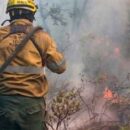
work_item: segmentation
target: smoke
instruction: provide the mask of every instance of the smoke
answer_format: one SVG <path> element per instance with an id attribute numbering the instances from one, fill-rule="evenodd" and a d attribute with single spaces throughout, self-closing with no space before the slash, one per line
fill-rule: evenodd
<path id="1" fill-rule="evenodd" d="M 128 33 L 129 17 L 129 0 L 115 0 L 114 2 L 111 0 L 71 0 L 73 1 L 65 0 L 67 1 L 62 0 L 58 1 L 58 0 L 49 1 L 41 0 L 37 0 L 37 4 L 39 5 L 39 11 L 36 15 L 36 20 L 37 24 L 43 25 L 45 29 L 50 32 L 50 33 L 56 41 L 61 51 L 63 50 L 66 58 L 68 67 L 66 73 L 61 76 L 55 76 L 62 79 L 74 80 L 78 80 L 80 73 L 84 72 L 91 77 L 97 76 L 101 72 L 108 71 L 106 72 L 110 73 L 117 75 L 125 75 L 129 70 L 130 72 L 128 58 L 129 60 L 129 41 L 128 37 L 129 37 Z M 54 26 L 53 21 L 50 17 L 47 17 L 48 13 L 50 7 L 53 7 L 53 4 L 58 5 L 61 9 L 66 21 L 67 21 L 67 26 Z M 6 7 L 7 0 L 3 0 L 0 10 L 4 14 Z M 7 15 L 2 15 L 0 19 L 1 22 L 9 16 Z M 125 68 L 121 67 L 125 65 Z M 70 18 L 70 14 L 72 15 Z"/>
<path id="2" fill-rule="evenodd" d="M 124 44 L 125 38 L 125 34 L 128 23 L 128 22 L 127 1 L 123 0 L 117 0 L 113 2 L 114 1 L 108 0 L 105 1 L 101 0 L 90 0 L 92 1 L 88 1 L 86 11 L 85 13 L 87 17 L 86 18 L 84 14 L 84 20 L 83 18 L 81 25 L 80 23 L 80 28 L 79 32 L 80 36 L 78 37 L 83 41 L 79 44 L 82 44 L 81 50 L 83 49 L 86 54 L 85 56 L 85 53 L 81 53 L 81 57 L 83 57 L 86 65 L 85 68 L 86 74 L 88 70 L 91 76 L 99 73 L 102 71 L 107 71 L 108 73 L 112 73 L 116 75 L 119 75 L 121 63 L 123 59 L 122 58 L 122 51 L 120 55 L 116 54 L 118 49 L 115 48 L 119 48 L 119 52 L 121 49 L 121 45 Z"/>
<path id="3" fill-rule="evenodd" d="M 72 63 L 71 65 L 73 69 L 71 69 L 71 74 L 75 75 L 74 73 L 84 72 L 88 74 L 90 77 L 94 77 L 101 73 L 105 72 L 118 76 L 118 77 L 124 75 L 123 76 L 127 73 L 128 73 L 128 69 L 124 70 L 126 68 L 123 68 L 125 60 L 125 57 L 123 57 L 123 53 L 127 51 L 127 50 L 122 47 L 126 45 L 126 33 L 128 25 L 129 20 L 128 17 L 128 1 L 126 0 L 117 0 L 113 2 L 112 0 L 87 0 L 85 9 L 81 8 L 82 7 L 83 7 L 85 1 L 79 4 L 79 16 L 76 16 L 75 20 L 76 22 L 74 23 L 74 20 L 72 24 L 74 24 L 78 27 L 77 28 L 73 30 L 73 34 L 70 34 L 71 40 L 70 40 L 74 47 L 70 48 L 70 53 L 67 52 L 69 59 L 71 59 Z M 125 74 L 123 75 L 122 70 Z M 81 12 L 82 14 L 83 12 L 82 17 L 81 16 Z M 83 10 L 84 12 L 81 11 Z M 73 80 L 73 75 L 72 78 Z"/>
<path id="4" fill-rule="evenodd" d="M 54 87 L 56 92 L 58 91 L 63 84 L 67 82 L 72 82 L 74 87 L 74 85 L 79 86 L 80 82 L 80 77 L 83 72 L 90 79 L 94 79 L 100 75 L 106 73 L 110 75 L 114 75 L 118 78 L 122 80 L 122 78 L 126 76 L 130 71 L 130 59 L 129 28 L 129 24 L 130 20 L 129 13 L 129 7 L 130 3 L 129 0 L 52 0 L 36 0 L 39 6 L 39 10 L 36 15 L 36 19 L 35 24 L 39 24 L 43 26 L 53 37 L 57 43 L 60 50 L 64 53 L 67 63 L 67 69 L 65 73 L 61 75 L 52 74 L 47 71 L 48 79 L 50 84 Z M 55 7 L 54 5 L 59 5 L 61 13 L 57 15 L 56 19 L 52 19 L 49 14 L 50 8 Z M 87 84 L 82 97 L 90 97 L 93 92 L 92 85 Z M 0 10 L 1 14 L 5 12 L 7 0 L 1 0 L 2 2 Z M 3 15 L 0 18 L 0 23 L 9 16 Z M 82 113 L 82 119 L 86 121 L 86 117 L 84 117 L 84 113 Z M 54 95 L 54 89 L 50 88 L 52 89 L 50 94 Z M 60 23 L 58 20 L 58 25 L 55 25 L 57 19 L 60 19 Z M 68 23 L 65 25 L 61 25 L 64 21 Z M 102 110 L 97 106 L 99 112 Z M 107 111 L 111 117 L 111 112 Z M 58 17 L 62 15 L 64 17 Z"/>
<path id="5" fill-rule="evenodd" d="M 129 50 L 126 48 L 130 46 L 128 39 L 128 33 L 127 35 L 129 24 L 129 1 L 127 0 L 81 0 L 66 1 L 64 4 L 64 0 L 59 1 L 55 0 L 54 3 L 57 3 L 60 7 L 64 9 L 68 9 L 71 13 L 72 17 L 65 15 L 67 20 L 67 26 L 54 26 L 50 18 L 46 19 L 46 23 L 48 23 L 51 31 L 51 35 L 55 38 L 60 48 L 64 53 L 67 60 L 67 71 L 63 75 L 57 76 L 58 75 L 50 76 L 49 74 L 49 79 L 53 80 L 54 83 L 57 77 L 57 81 L 56 88 L 60 89 L 60 84 L 62 85 L 63 82 L 72 82 L 72 86 L 79 86 L 81 73 L 85 73 L 89 79 L 96 79 L 100 75 L 106 73 L 109 75 L 114 75 L 119 79 L 124 80 L 122 78 L 126 76 L 129 71 L 130 73 L 130 64 L 128 60 L 129 58 Z M 87 98 L 93 94 L 92 92 L 93 90 L 92 85 L 87 84 L 83 94 L 84 99 L 88 102 Z M 100 100 L 98 101 L 103 104 L 98 104 L 95 109 L 95 113 L 101 114 L 102 108 L 104 104 L 104 101 Z M 114 112 L 107 110 L 109 111 L 105 111 L 112 120 L 117 120 L 117 116 L 112 113 Z M 80 120 L 87 120 L 84 115 L 88 115 L 82 111 L 82 116 L 80 112 Z M 100 87 L 99 90 L 97 88 L 97 92 L 100 91 Z M 72 123 L 71 125 L 76 125 Z M 76 122 L 76 120 L 73 121 Z M 102 86 L 105 87 L 107 86 Z"/>
<path id="6" fill-rule="evenodd" d="M 57 42 L 60 49 L 64 51 L 68 66 L 67 70 L 65 74 L 63 74 L 62 79 L 69 79 L 74 80 L 79 78 L 78 75 L 83 72 L 87 73 L 90 77 L 96 75 L 101 72 L 107 71 L 108 73 L 112 73 L 118 76 L 121 73 L 126 74 L 126 72 L 130 71 L 128 59 L 129 59 L 129 41 L 128 37 L 129 37 L 128 33 L 129 23 L 129 0 L 115 0 L 114 2 L 111 0 L 76 0 L 68 1 L 70 0 L 63 1 L 65 0 L 57 1 L 59 0 L 49 1 L 37 0 L 38 5 L 41 5 L 42 9 L 37 13 L 36 20 L 38 24 L 43 25 L 46 30 L 49 30 L 51 34 Z M 48 14 L 49 6 L 50 8 L 53 4 L 57 4 L 62 9 L 62 14 L 64 14 L 67 22 L 67 26 L 54 26 L 52 20 L 50 17 L 46 19 L 46 15 Z M 5 14 L 7 0 L 3 0 L 0 10 L 2 14 Z M 8 15 L 2 15 L 0 18 L 0 23 L 9 16 Z M 72 17 L 69 16 L 69 13 L 71 13 Z M 44 14 L 40 17 L 40 13 Z M 117 56 L 116 53 L 120 53 Z M 121 66 L 125 66 L 124 68 Z M 60 76 L 56 76 L 59 78 Z M 126 70 L 121 70 L 124 69 Z"/>
<path id="7" fill-rule="evenodd" d="M 64 15 L 67 20 L 67 26 L 54 26 L 52 23 L 50 18 L 46 19 L 46 23 L 48 23 L 52 35 L 57 42 L 61 50 L 65 49 L 64 50 L 65 55 L 67 60 L 68 66 L 66 73 L 62 75 L 63 79 L 75 80 L 79 79 L 79 74 L 83 72 L 87 73 L 91 77 L 97 76 L 100 72 L 106 72 L 111 74 L 120 75 L 123 64 L 125 57 L 123 57 L 123 53 L 127 51 L 122 47 L 126 45 L 126 33 L 128 26 L 129 19 L 128 18 L 128 0 L 115 0 L 114 2 L 111 0 L 87 0 L 81 1 L 77 0 L 69 1 L 63 2 L 65 1 L 59 1 L 55 0 L 54 2 L 47 2 L 51 5 L 54 3 L 59 5 L 61 9 L 68 9 L 72 14 L 72 19 L 68 15 Z M 129 70 L 125 70 L 125 74 Z M 46 13 L 46 10 L 42 12 Z M 65 10 L 63 13 L 66 14 Z"/>
<path id="8" fill-rule="evenodd" d="M 6 8 L 7 0 L 1 0 L 2 5 L 1 3 L 0 7 L 0 11 L 1 13 L 0 20 L 0 24 L 6 19 L 8 18 L 8 15 L 5 14 L 6 10 Z"/>

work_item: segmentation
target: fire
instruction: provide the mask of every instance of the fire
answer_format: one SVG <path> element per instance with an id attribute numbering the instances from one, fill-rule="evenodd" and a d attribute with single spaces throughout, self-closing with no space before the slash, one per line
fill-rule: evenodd
<path id="1" fill-rule="evenodd" d="M 104 92 L 103 96 L 104 95 L 103 97 L 108 100 L 112 100 L 113 98 L 113 94 L 111 90 L 107 88 L 105 88 Z"/>
<path id="2" fill-rule="evenodd" d="M 111 91 L 108 87 L 106 87 L 103 93 L 103 98 L 107 100 L 112 102 L 113 103 L 119 103 L 120 101 L 120 97 L 116 94 Z"/>
<path id="3" fill-rule="evenodd" d="M 120 56 L 120 48 L 116 47 L 114 50 L 114 52 L 116 56 Z"/>

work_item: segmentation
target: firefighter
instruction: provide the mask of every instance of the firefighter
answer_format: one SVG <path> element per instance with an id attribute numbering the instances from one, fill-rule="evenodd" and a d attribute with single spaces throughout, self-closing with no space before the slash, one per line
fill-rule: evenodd
<path id="1" fill-rule="evenodd" d="M 22 50 L 19 52 L 13 60 L 7 67 L 1 75 L 0 73 L 0 130 L 47 130 L 45 122 L 45 103 L 44 96 L 48 91 L 48 85 L 45 74 L 44 75 L 43 69 L 45 66 L 51 70 L 52 72 L 60 74 L 64 72 L 66 68 L 65 60 L 63 56 L 57 49 L 55 42 L 49 34 L 43 30 L 38 30 L 33 36 L 33 38 L 41 50 L 41 52 L 35 47 L 32 40 L 29 40 Z M 10 55 L 14 52 L 16 47 L 25 36 L 29 33 L 31 28 L 33 28 L 33 22 L 35 18 L 35 14 L 38 9 L 34 0 L 8 0 L 7 8 L 6 13 L 8 13 L 10 17 L 10 24 L 6 26 L 0 27 L 0 65 L 4 64 Z"/>

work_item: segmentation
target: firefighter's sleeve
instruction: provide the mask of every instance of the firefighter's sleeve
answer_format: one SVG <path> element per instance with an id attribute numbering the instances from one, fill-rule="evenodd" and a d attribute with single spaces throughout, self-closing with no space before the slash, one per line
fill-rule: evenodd
<path id="1" fill-rule="evenodd" d="M 47 44 L 48 48 L 47 46 L 46 57 L 46 65 L 52 72 L 60 74 L 64 72 L 66 69 L 66 62 L 62 53 L 60 53 L 57 49 L 55 41 L 48 35 L 47 39 L 46 40 Z"/>

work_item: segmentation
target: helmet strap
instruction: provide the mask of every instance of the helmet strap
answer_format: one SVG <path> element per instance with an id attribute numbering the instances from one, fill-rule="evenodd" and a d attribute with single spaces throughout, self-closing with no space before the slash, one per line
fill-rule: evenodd
<path id="1" fill-rule="evenodd" d="M 1 24 L 1 26 L 5 26 L 3 25 L 7 22 L 11 22 L 11 20 L 7 19 L 8 20 L 4 20 Z"/>

